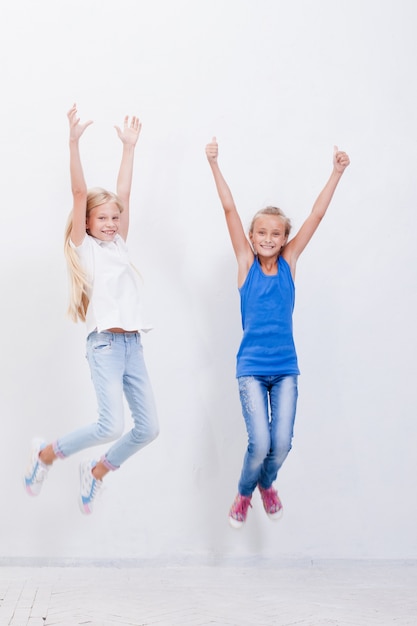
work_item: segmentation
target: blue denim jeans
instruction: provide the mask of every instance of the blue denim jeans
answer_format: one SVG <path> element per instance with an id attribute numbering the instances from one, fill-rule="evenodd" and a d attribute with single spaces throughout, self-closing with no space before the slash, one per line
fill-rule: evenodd
<path id="1" fill-rule="evenodd" d="M 245 457 L 238 487 L 239 493 L 244 496 L 251 496 L 257 484 L 266 489 L 270 487 L 277 477 L 278 472 L 291 449 L 298 393 L 298 375 L 289 376 L 244 376 L 238 378 L 239 389 L 243 415 L 248 435 L 248 446 Z"/>
<path id="2" fill-rule="evenodd" d="M 117 469 L 125 460 L 156 438 L 158 434 L 158 422 L 153 394 L 143 356 L 143 350 L 139 333 L 115 333 L 104 331 L 99 333 L 93 332 L 87 338 L 86 354 L 98 402 L 98 421 L 58 439 L 54 444 L 54 450 L 58 457 L 66 457 L 88 447 L 115 441 L 102 459 L 107 468 L 111 470 Z M 124 435 L 124 422 L 123 393 L 126 398 L 131 412 L 134 424 L 132 429 Z"/>

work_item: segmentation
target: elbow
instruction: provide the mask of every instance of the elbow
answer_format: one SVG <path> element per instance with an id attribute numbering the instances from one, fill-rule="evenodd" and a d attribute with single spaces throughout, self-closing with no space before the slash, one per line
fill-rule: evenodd
<path id="1" fill-rule="evenodd" d="M 87 198 L 87 189 L 84 185 L 84 187 L 79 187 L 73 186 L 72 189 L 72 194 L 75 200 L 86 200 Z"/>
<path id="2" fill-rule="evenodd" d="M 315 206 L 314 205 L 311 215 L 314 220 L 315 224 L 316 229 L 317 228 L 319 224 L 320 224 L 326 213 L 327 207 Z"/>

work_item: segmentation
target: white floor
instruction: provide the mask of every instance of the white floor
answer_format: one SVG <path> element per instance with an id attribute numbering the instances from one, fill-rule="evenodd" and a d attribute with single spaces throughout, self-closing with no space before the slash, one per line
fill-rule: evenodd
<path id="1" fill-rule="evenodd" d="M 274 563 L 254 560 L 244 562 L 203 564 L 128 563 L 54 565 L 32 566 L 0 561 L 0 626 L 74 626 L 78 625 L 109 626 L 121 625 L 138 626 L 200 626 L 208 624 L 243 626 L 369 626 L 417 626 L 417 561 L 331 561 Z"/>

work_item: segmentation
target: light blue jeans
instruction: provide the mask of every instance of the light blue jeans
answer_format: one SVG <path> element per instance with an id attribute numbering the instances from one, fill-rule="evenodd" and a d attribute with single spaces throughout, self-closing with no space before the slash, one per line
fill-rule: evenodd
<path id="1" fill-rule="evenodd" d="M 243 415 L 248 435 L 248 446 L 245 457 L 238 487 L 239 493 L 244 496 L 251 496 L 258 483 L 264 489 L 268 489 L 277 478 L 278 472 L 291 449 L 298 393 L 298 375 L 290 376 L 244 376 L 238 378 L 239 389 Z"/>
<path id="2" fill-rule="evenodd" d="M 143 350 L 139 333 L 115 333 L 104 331 L 99 333 L 93 332 L 87 338 L 86 354 L 98 402 L 98 421 L 58 439 L 53 445 L 56 455 L 63 458 L 89 447 L 115 441 L 102 459 L 108 469 L 115 470 L 128 458 L 156 438 L 159 431 L 154 397 L 143 357 Z M 123 393 L 126 398 L 131 412 L 134 424 L 132 429 L 123 436 L 124 426 Z"/>

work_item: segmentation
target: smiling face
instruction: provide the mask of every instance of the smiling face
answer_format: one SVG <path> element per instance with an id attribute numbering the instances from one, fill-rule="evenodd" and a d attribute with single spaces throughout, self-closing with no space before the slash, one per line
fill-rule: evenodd
<path id="1" fill-rule="evenodd" d="M 120 224 L 120 219 L 121 213 L 119 208 L 115 202 L 106 202 L 95 207 L 90 211 L 86 221 L 86 231 L 92 236 L 102 241 L 113 241 L 115 236 L 118 232 Z"/>
<path id="2" fill-rule="evenodd" d="M 253 224 L 252 230 L 249 235 L 255 254 L 260 257 L 278 257 L 283 247 L 287 242 L 288 236 L 285 231 L 285 221 L 280 217 L 276 215 L 264 214 L 260 214 L 255 220 Z"/>

